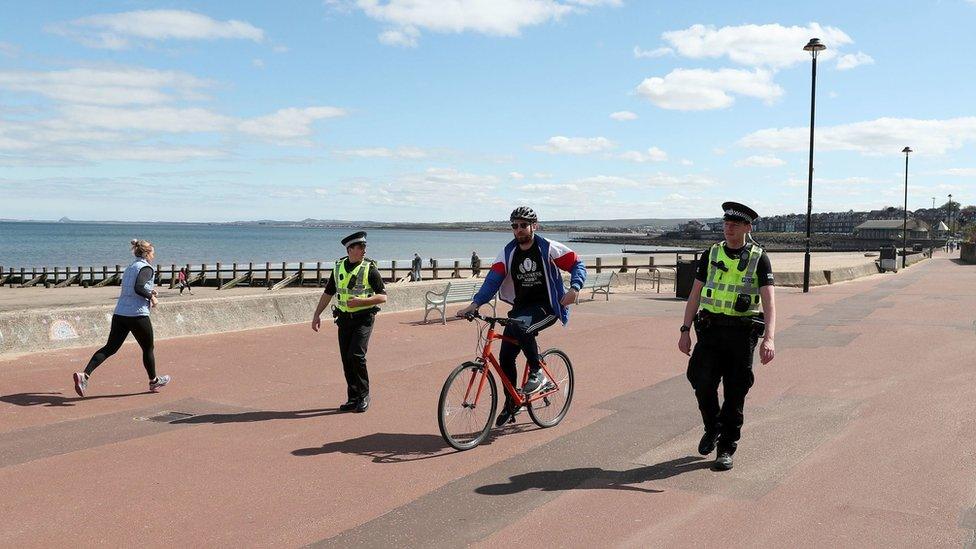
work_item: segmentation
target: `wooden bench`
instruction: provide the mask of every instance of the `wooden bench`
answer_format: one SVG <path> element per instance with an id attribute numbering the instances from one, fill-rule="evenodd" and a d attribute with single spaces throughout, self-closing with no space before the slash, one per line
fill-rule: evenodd
<path id="1" fill-rule="evenodd" d="M 605 295 L 608 302 L 609 296 L 610 287 L 617 272 L 609 271 L 611 272 L 603 272 L 588 276 L 581 289 L 580 294 L 584 290 L 591 289 L 591 300 L 595 299 L 597 292 Z M 579 294 L 577 294 L 577 304 L 579 301 Z"/>
<path id="2" fill-rule="evenodd" d="M 675 273 L 675 269 L 671 267 L 643 267 L 635 269 L 634 287 L 634 291 L 637 292 L 637 286 L 639 281 L 644 282 L 650 282 L 656 290 L 660 294 L 662 281 L 667 280 L 674 281 L 676 278 Z"/>
<path id="3" fill-rule="evenodd" d="M 431 311 L 439 311 L 442 318 L 442 324 L 446 324 L 446 305 L 450 303 L 470 303 L 482 284 L 482 280 L 472 281 L 459 280 L 448 282 L 441 292 L 427 291 L 425 298 L 425 310 L 424 321 L 426 324 L 428 316 Z M 496 315 L 497 296 L 489 303 L 492 308 L 492 315 Z"/>

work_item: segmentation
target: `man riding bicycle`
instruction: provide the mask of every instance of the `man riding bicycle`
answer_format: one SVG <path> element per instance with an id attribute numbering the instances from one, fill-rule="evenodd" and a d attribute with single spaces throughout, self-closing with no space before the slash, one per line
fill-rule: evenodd
<path id="1" fill-rule="evenodd" d="M 531 208 L 523 206 L 515 209 L 510 216 L 514 239 L 508 243 L 497 257 L 480 289 L 473 299 L 472 303 L 456 314 L 460 317 L 473 312 L 493 298 L 497 291 L 501 300 L 513 305 L 508 317 L 521 321 L 506 325 L 503 335 L 518 341 L 518 345 L 503 340 L 499 354 L 499 364 L 512 384 L 517 384 L 516 359 L 520 348 L 526 357 L 530 374 L 523 388 L 526 394 L 534 393 L 545 385 L 545 376 L 540 370 L 538 345 L 535 337 L 540 331 L 554 324 L 558 317 L 564 325 L 568 322 L 568 306 L 574 302 L 586 278 L 586 268 L 576 253 L 563 244 L 537 235 L 538 217 Z M 496 420 L 497 427 L 514 421 L 518 411 L 506 393 L 506 404 Z M 560 270 L 571 272 L 570 289 L 565 292 Z"/>

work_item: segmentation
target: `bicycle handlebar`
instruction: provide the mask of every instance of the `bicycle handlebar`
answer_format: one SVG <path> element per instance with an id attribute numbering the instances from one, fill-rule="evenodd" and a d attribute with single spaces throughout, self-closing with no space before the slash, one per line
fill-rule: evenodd
<path id="1" fill-rule="evenodd" d="M 504 317 L 497 317 L 483 316 L 478 311 L 474 311 L 463 316 L 470 322 L 476 319 L 479 319 L 489 323 L 497 323 L 503 326 L 505 326 L 509 324 L 520 323 L 521 321 L 512 318 Z"/>

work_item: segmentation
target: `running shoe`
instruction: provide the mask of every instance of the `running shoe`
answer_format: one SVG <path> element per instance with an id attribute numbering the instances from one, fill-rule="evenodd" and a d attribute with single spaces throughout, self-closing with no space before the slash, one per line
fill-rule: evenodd
<path id="1" fill-rule="evenodd" d="M 536 392 L 543 387 L 543 386 L 548 380 L 540 369 L 535 371 L 531 372 L 523 387 L 523 392 L 528 395 Z"/>
<path id="2" fill-rule="evenodd" d="M 73 374 L 74 385 L 76 392 L 80 397 L 84 397 L 84 393 L 87 387 L 88 378 L 84 372 L 77 372 Z"/>
<path id="3" fill-rule="evenodd" d="M 150 392 L 159 392 L 159 388 L 160 389 L 169 383 L 171 379 L 169 375 L 165 375 L 161 376 L 157 376 L 156 380 L 150 382 L 149 387 Z"/>

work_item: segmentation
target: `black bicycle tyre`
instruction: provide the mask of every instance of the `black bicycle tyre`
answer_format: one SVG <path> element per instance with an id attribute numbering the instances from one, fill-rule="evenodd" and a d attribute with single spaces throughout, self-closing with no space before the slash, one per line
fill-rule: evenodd
<path id="1" fill-rule="evenodd" d="M 551 348 L 542 353 L 540 356 L 545 363 L 547 356 L 558 355 L 561 360 L 565 362 L 568 376 L 567 382 L 568 386 L 567 395 L 563 407 L 553 419 L 549 420 L 544 420 L 537 415 L 535 408 L 542 401 L 534 401 L 527 406 L 529 414 L 533 422 L 540 427 L 545 428 L 552 427 L 560 423 L 567 414 L 572 401 L 575 385 L 575 381 L 572 364 L 567 354 L 559 349 Z"/>
<path id="2" fill-rule="evenodd" d="M 460 440 L 449 432 L 446 406 L 447 406 L 451 388 L 456 380 L 465 373 L 469 373 L 473 369 L 481 370 L 487 367 L 477 362 L 465 362 L 455 368 L 445 381 L 444 385 L 440 394 L 438 405 L 438 425 L 443 438 L 450 446 L 457 450 L 462 451 L 476 447 L 487 438 L 491 428 L 497 406 L 498 398 L 497 385 L 490 371 L 486 372 L 487 380 L 486 386 L 490 393 L 490 407 L 484 427 L 479 431 L 475 437 L 469 440 Z M 487 395 L 482 394 L 481 400 Z M 462 383 L 468 383 L 465 379 Z"/>

